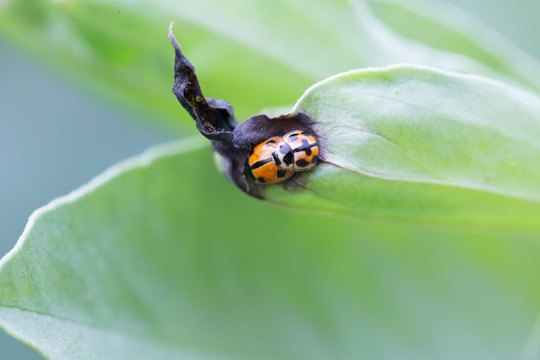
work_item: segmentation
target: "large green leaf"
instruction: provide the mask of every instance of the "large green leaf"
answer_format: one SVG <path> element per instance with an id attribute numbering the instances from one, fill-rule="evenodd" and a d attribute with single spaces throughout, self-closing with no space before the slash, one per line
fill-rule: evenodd
<path id="1" fill-rule="evenodd" d="M 94 0 L 66 1 L 36 0 L 0 1 L 0 30 L 19 45 L 31 50 L 42 60 L 50 63 L 82 84 L 115 101 L 121 99 L 137 109 L 144 108 L 152 115 L 148 117 L 157 123 L 167 119 L 168 124 L 193 126 L 171 96 L 173 54 L 166 36 L 168 24 L 175 20 L 175 32 L 187 56 L 196 66 L 207 96 L 226 99 L 236 107 L 237 117 L 243 119 L 267 106 L 293 103 L 309 85 L 333 74 L 367 66 L 380 66 L 401 62 L 425 64 L 447 69 L 506 78 L 537 89 L 540 82 L 539 67 L 537 63 L 502 39 L 479 26 L 467 26 L 475 31 L 455 31 L 463 19 L 447 18 L 447 12 L 430 11 L 428 21 L 415 21 L 417 33 L 429 33 L 441 41 L 404 32 L 400 22 L 392 21 L 391 11 L 376 11 L 380 18 L 374 17 L 366 3 L 359 0 L 284 0 L 268 2 L 264 0 L 148 1 L 104 1 Z M 414 11 L 397 6 L 399 18 L 410 19 Z M 413 38 L 407 39 L 392 28 Z M 183 115 L 186 122 L 177 121 Z"/>
<path id="2" fill-rule="evenodd" d="M 353 71 L 330 78 L 310 88 L 297 104 L 294 111 L 307 113 L 315 120 L 322 147 L 323 164 L 296 179 L 306 191 L 286 191 L 280 188 L 269 189 L 268 198 L 295 207 L 361 214 L 365 216 L 462 224 L 540 228 L 540 98 L 498 82 L 474 76 L 464 76 L 428 68 L 408 66 L 395 66 L 387 68 Z"/>
<path id="3" fill-rule="evenodd" d="M 531 336 L 540 301 L 540 249 L 537 242 L 522 238 L 444 231 L 296 213 L 279 209 L 234 190 L 212 167 L 210 149 L 195 141 L 176 144 L 153 150 L 112 169 L 82 188 L 34 213 L 16 248 L 2 260 L 0 270 L 0 323 L 6 330 L 37 348 L 51 359 L 317 359 L 485 359 L 494 360 L 521 359 L 524 345 L 528 355 L 537 352 L 536 338 Z"/>
<path id="4" fill-rule="evenodd" d="M 501 35 L 486 26 L 469 14 L 440 0 L 368 0 L 369 7 L 379 19 L 391 29 L 401 36 L 448 52 L 465 55 L 488 66 L 495 71 L 511 80 L 524 84 L 529 87 L 538 90 L 538 81 L 540 77 L 540 67 L 537 59 L 536 59 L 508 41 L 504 40 Z M 383 39 L 384 33 L 375 33 L 374 36 Z M 442 64 L 437 64 L 439 68 Z"/>

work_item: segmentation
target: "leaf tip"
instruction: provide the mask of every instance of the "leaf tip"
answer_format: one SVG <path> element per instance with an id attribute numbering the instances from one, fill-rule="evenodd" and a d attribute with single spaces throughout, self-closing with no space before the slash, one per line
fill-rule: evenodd
<path id="1" fill-rule="evenodd" d="M 180 47 L 179 44 L 174 35 L 173 29 L 174 21 L 171 21 L 171 22 L 168 29 L 168 35 L 169 39 L 175 50 L 180 51 Z"/>

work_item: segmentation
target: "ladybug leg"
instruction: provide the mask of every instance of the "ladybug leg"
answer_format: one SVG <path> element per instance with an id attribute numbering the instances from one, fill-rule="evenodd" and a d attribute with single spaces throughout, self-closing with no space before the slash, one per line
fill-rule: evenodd
<path id="1" fill-rule="evenodd" d="M 234 116 L 232 106 L 224 100 L 210 99 L 205 98 L 203 94 L 193 66 L 189 61 L 182 53 L 179 45 L 173 33 L 171 23 L 169 30 L 169 38 L 175 50 L 174 79 L 174 85 L 172 90 L 181 104 L 196 122 L 197 127 L 201 134 L 209 139 L 231 143 L 233 136 L 232 132 L 236 126 L 237 123 Z"/>

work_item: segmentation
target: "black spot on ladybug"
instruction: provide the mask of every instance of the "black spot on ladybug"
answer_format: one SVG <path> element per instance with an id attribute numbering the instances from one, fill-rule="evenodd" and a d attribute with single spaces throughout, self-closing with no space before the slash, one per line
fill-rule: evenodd
<path id="1" fill-rule="evenodd" d="M 247 159 L 246 162 L 244 166 L 243 172 L 244 176 L 252 181 L 255 181 L 255 178 L 253 174 L 249 165 L 249 161 Z"/>
<path id="2" fill-rule="evenodd" d="M 283 170 L 278 170 L 276 174 L 278 178 L 280 178 L 285 177 L 285 176 L 287 173 L 287 171 L 282 169 Z"/>
<path id="3" fill-rule="evenodd" d="M 298 152 L 304 151 L 308 157 L 309 156 L 310 156 L 312 152 L 311 149 L 313 145 L 310 144 L 306 139 L 302 139 L 302 144 L 293 151 Z"/>
<path id="4" fill-rule="evenodd" d="M 282 162 L 281 161 L 278 156 L 277 152 L 273 152 L 272 155 L 274 162 L 277 166 L 280 166 Z"/>
<path id="5" fill-rule="evenodd" d="M 294 160 L 294 156 L 292 152 L 290 151 L 286 153 L 286 154 L 283 158 L 283 162 L 287 165 L 288 165 L 292 164 Z"/>
<path id="6" fill-rule="evenodd" d="M 296 161 L 296 165 L 300 167 L 305 167 L 309 165 L 310 163 L 304 159 L 300 159 Z"/>
<path id="7" fill-rule="evenodd" d="M 259 177 L 258 179 L 257 177 L 257 181 L 261 183 L 265 183 L 266 182 L 264 178 L 263 177 Z"/>
<path id="8" fill-rule="evenodd" d="M 258 168 L 272 161 L 272 159 L 268 158 L 264 158 L 266 159 L 260 160 L 254 163 L 251 167 L 254 169 Z"/>

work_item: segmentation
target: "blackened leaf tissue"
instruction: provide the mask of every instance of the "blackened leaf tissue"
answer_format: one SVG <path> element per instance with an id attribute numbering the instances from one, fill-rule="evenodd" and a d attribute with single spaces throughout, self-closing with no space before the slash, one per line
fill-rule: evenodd
<path id="1" fill-rule="evenodd" d="M 263 187 L 250 181 L 245 174 L 245 165 L 250 152 L 255 146 L 263 141 L 272 137 L 279 137 L 293 130 L 305 131 L 313 134 L 313 121 L 305 114 L 290 114 L 272 118 L 262 114 L 254 115 L 238 125 L 234 116 L 233 108 L 226 100 L 206 98 L 203 94 L 193 66 L 183 54 L 173 32 L 171 23 L 169 30 L 169 38 L 175 52 L 174 77 L 174 85 L 172 90 L 180 103 L 196 122 L 197 128 L 201 134 L 211 141 L 213 148 L 223 159 L 223 170 L 226 177 L 247 193 L 258 198 L 262 198 Z"/>

